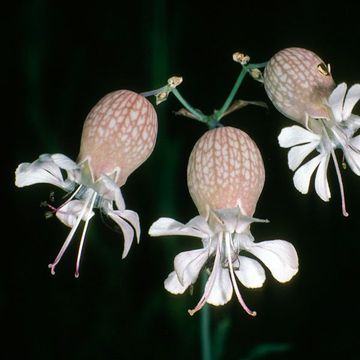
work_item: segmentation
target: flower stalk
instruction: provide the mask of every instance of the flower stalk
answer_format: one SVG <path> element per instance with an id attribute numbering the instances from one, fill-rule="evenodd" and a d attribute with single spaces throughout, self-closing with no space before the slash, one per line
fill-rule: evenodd
<path id="1" fill-rule="evenodd" d="M 246 74 L 250 74 L 254 79 L 262 82 L 262 74 L 259 68 L 265 67 L 267 63 L 249 64 L 250 57 L 241 53 L 237 52 L 233 54 L 233 60 L 240 63 L 242 67 L 242 69 L 235 83 L 220 110 L 215 110 L 211 115 L 205 115 L 202 111 L 195 108 L 183 97 L 177 87 L 182 82 L 182 78 L 174 76 L 168 80 L 168 84 L 158 89 L 141 93 L 141 95 L 146 97 L 151 96 L 155 96 L 157 105 L 166 100 L 171 92 L 183 106 L 184 108 L 176 112 L 176 114 L 191 118 L 206 124 L 211 129 L 222 126 L 220 121 L 224 116 L 249 104 L 256 105 L 264 107 L 264 103 L 251 101 L 240 101 L 242 105 L 234 104 L 234 99 L 239 88 L 245 78 Z"/>

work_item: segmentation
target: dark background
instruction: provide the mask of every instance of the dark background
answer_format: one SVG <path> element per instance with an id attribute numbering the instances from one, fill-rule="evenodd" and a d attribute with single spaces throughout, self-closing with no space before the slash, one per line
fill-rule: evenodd
<path id="1" fill-rule="evenodd" d="M 105 94 L 117 89 L 129 89 L 139 92 L 161 87 L 171 75 L 181 75 L 185 79 L 179 89 L 188 102 L 208 113 L 222 105 L 241 68 L 232 61 L 232 52 L 239 51 L 249 54 L 254 62 L 266 61 L 279 50 L 291 46 L 300 46 L 314 51 L 332 66 L 335 82 L 360 83 L 358 12 L 344 1 L 335 5 L 313 1 L 252 3 L 237 1 L 206 2 L 153 0 L 135 1 L 60 2 L 41 0 L 14 2 L 12 9 L 2 11 L 2 101 L 3 168 L 1 191 L 3 200 L 1 308 L 2 342 L 0 353 L 2 359 L 26 358 L 30 359 L 195 359 L 200 358 L 199 313 L 191 318 L 186 311 L 195 305 L 201 295 L 200 283 L 196 284 L 194 295 L 173 296 L 164 290 L 163 281 L 173 268 L 172 261 L 177 253 L 200 245 L 197 239 L 172 237 L 150 238 L 146 229 L 161 216 L 169 216 L 185 223 L 197 213 L 186 189 L 186 161 L 195 142 L 207 130 L 202 124 L 172 114 L 181 106 L 173 96 L 158 107 L 159 133 L 156 149 L 149 160 L 130 177 L 122 191 L 127 207 L 138 212 L 141 218 L 142 234 L 140 245 L 134 244 L 127 258 L 121 261 L 123 236 L 107 228 L 98 215 L 91 222 L 83 254 L 80 279 L 73 277 L 79 234 L 74 240 L 53 277 L 47 267 L 57 253 L 69 230 L 56 219 L 45 220 L 40 204 L 55 188 L 45 184 L 15 190 L 13 173 L 19 163 L 35 160 L 40 154 L 60 152 L 76 160 L 83 121 L 93 105 Z M 266 352 L 259 359 L 359 359 L 359 304 L 357 293 L 359 274 L 359 178 L 348 170 L 342 172 L 350 217 L 342 218 L 339 194 L 334 168 L 328 167 L 332 196 L 330 203 L 323 203 L 312 190 L 308 197 L 298 193 L 292 185 L 292 174 L 287 165 L 287 151 L 278 146 L 277 137 L 282 128 L 292 123 L 274 110 L 267 99 L 261 85 L 246 77 L 237 98 L 268 101 L 269 110 L 250 106 L 227 117 L 222 123 L 242 128 L 256 141 L 263 155 L 267 178 L 255 217 L 271 219 L 270 224 L 253 224 L 252 231 L 257 241 L 280 238 L 291 241 L 297 249 L 300 261 L 299 273 L 289 284 L 278 284 L 269 273 L 264 287 L 257 290 L 240 289 L 247 304 L 259 314 L 256 318 L 249 317 L 234 298 L 224 307 L 211 307 L 211 323 L 215 349 L 226 359 L 254 359 L 254 353 Z M 55 196 L 60 201 L 62 193 L 56 190 Z"/>

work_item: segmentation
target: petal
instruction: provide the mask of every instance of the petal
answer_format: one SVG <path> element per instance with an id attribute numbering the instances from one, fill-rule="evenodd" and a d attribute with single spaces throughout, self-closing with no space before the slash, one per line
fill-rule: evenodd
<path id="1" fill-rule="evenodd" d="M 250 251 L 253 255 L 257 257 L 268 267 L 275 279 L 281 282 L 286 282 L 290 280 L 298 271 L 298 257 L 295 249 L 293 245 L 287 241 L 281 240 L 271 240 L 258 243 L 254 243 Z"/>
<path id="2" fill-rule="evenodd" d="M 51 158 L 58 167 L 67 171 L 71 170 L 75 170 L 79 169 L 78 165 L 72 160 L 66 156 L 58 153 L 56 154 L 51 155 Z"/>
<path id="3" fill-rule="evenodd" d="M 314 141 L 307 144 L 295 146 L 296 147 L 291 148 L 288 154 L 288 161 L 289 167 L 291 170 L 295 170 L 312 151 L 316 148 L 319 143 L 318 141 Z"/>
<path id="4" fill-rule="evenodd" d="M 102 175 L 95 183 L 98 188 L 98 192 L 104 197 L 112 201 L 115 201 L 116 207 L 120 210 L 125 210 L 125 203 L 122 195 L 121 190 L 117 184 L 110 177 L 106 175 Z"/>
<path id="5" fill-rule="evenodd" d="M 84 206 L 86 206 L 86 200 L 73 200 L 66 203 L 56 210 L 56 217 L 63 223 L 67 226 L 72 228 L 83 211 Z M 88 211 L 83 214 L 82 220 L 86 221 L 95 215 L 93 211 L 90 212 Z"/>
<path id="6" fill-rule="evenodd" d="M 152 224 L 148 232 L 150 236 L 182 235 L 192 236 L 194 237 L 203 238 L 207 237 L 211 235 L 211 231 L 208 226 L 204 218 L 200 216 L 197 216 L 189 221 L 187 224 L 183 224 L 173 219 L 169 218 L 161 218 Z"/>
<path id="7" fill-rule="evenodd" d="M 180 253 L 175 257 L 174 262 L 174 266 L 178 279 L 183 286 L 187 287 L 191 284 L 195 283 L 198 277 L 199 273 L 205 264 L 209 256 L 209 252 L 208 249 L 198 249 Z"/>
<path id="8" fill-rule="evenodd" d="M 335 120 L 339 122 L 342 121 L 342 116 L 344 101 L 345 95 L 347 88 L 347 87 L 346 83 L 341 83 L 334 89 L 330 96 L 328 100 L 328 103 L 332 111 Z"/>
<path id="9" fill-rule="evenodd" d="M 320 198 L 324 201 L 329 201 L 331 195 L 327 178 L 327 170 L 330 157 L 330 154 L 327 154 L 321 159 L 320 164 L 316 173 L 315 182 L 315 189 Z"/>
<path id="10" fill-rule="evenodd" d="M 360 135 L 358 135 L 354 137 L 351 140 L 351 145 L 355 148 L 360 152 Z"/>
<path id="11" fill-rule="evenodd" d="M 311 177 L 316 168 L 319 164 L 323 156 L 323 155 L 320 154 L 311 160 L 300 167 L 295 173 L 293 179 L 294 184 L 297 190 L 304 194 L 308 193 L 309 186 Z"/>
<path id="12" fill-rule="evenodd" d="M 122 257 L 123 260 L 127 255 L 130 249 L 134 236 L 134 231 L 132 227 L 124 220 L 117 214 L 117 211 L 109 211 L 108 209 L 107 214 L 112 220 L 118 224 L 121 229 L 123 233 L 124 239 L 124 247 Z"/>
<path id="13" fill-rule="evenodd" d="M 183 286 L 179 281 L 177 275 L 175 271 L 172 271 L 165 280 L 164 282 L 164 286 L 166 290 L 173 294 L 180 294 L 184 293 L 188 286 Z"/>
<path id="14" fill-rule="evenodd" d="M 320 137 L 312 132 L 303 128 L 295 125 L 293 126 L 282 129 L 278 137 L 279 145 L 284 148 L 286 148 L 305 143 L 316 141 L 320 141 Z"/>
<path id="15" fill-rule="evenodd" d="M 232 233 L 236 232 L 237 233 L 241 233 L 245 231 L 251 223 L 256 222 L 268 222 L 268 220 L 264 220 L 243 215 L 242 215 L 241 211 L 239 207 L 234 208 L 220 209 L 211 211 L 215 214 L 221 225 L 218 231 L 227 231 Z"/>
<path id="16" fill-rule="evenodd" d="M 231 299 L 233 292 L 233 288 L 230 277 L 229 270 L 220 265 L 215 268 L 215 266 L 212 271 L 216 273 L 214 274 L 215 278 L 211 289 L 207 288 L 211 285 L 210 281 L 210 277 L 206 284 L 205 288 L 205 292 L 210 291 L 206 300 L 207 303 L 217 306 L 223 305 L 227 303 Z"/>
<path id="17" fill-rule="evenodd" d="M 204 217 L 200 216 L 196 216 L 190 220 L 189 221 L 186 225 L 187 227 L 191 227 L 200 231 L 208 237 L 213 235 L 213 233 Z"/>
<path id="18" fill-rule="evenodd" d="M 38 183 L 49 183 L 64 189 L 67 190 L 71 187 L 71 182 L 64 180 L 63 176 L 61 172 L 61 169 L 53 160 L 50 154 L 43 154 L 36 160 L 32 163 L 23 163 L 18 166 L 15 173 L 16 178 L 15 183 L 16 186 L 21 187 L 32 185 Z"/>
<path id="19" fill-rule="evenodd" d="M 352 139 L 351 143 L 351 147 L 349 146 L 343 149 L 344 154 L 346 161 L 352 170 L 356 175 L 360 176 L 360 150 L 359 152 L 360 135 Z"/>
<path id="20" fill-rule="evenodd" d="M 354 136 L 351 140 L 351 145 L 353 145 L 358 151 L 360 148 L 360 135 L 356 135 L 358 136 Z"/>
<path id="21" fill-rule="evenodd" d="M 347 131 L 348 136 L 353 136 L 356 131 L 360 128 L 360 116 L 359 116 L 352 114 L 347 119 L 345 123 L 345 128 Z"/>
<path id="22" fill-rule="evenodd" d="M 360 97 L 360 84 L 356 84 L 352 86 L 351 86 L 346 96 L 343 107 L 342 112 L 342 119 L 345 120 L 349 118 L 354 107 L 357 102 L 359 101 Z"/>
<path id="23" fill-rule="evenodd" d="M 249 288 L 257 288 L 261 287 L 266 279 L 265 272 L 261 264 L 257 261 L 248 257 L 243 256 L 239 256 L 239 269 L 234 271 L 237 277 L 243 285 Z"/>
<path id="24" fill-rule="evenodd" d="M 120 210 L 124 210 L 125 208 L 125 203 L 124 199 L 122 195 L 121 189 L 118 186 L 114 191 L 115 203 L 118 209 Z"/>
<path id="25" fill-rule="evenodd" d="M 120 211 L 115 211 L 119 213 L 119 216 L 127 221 L 132 225 L 135 230 L 136 238 L 138 243 L 140 239 L 140 231 L 141 233 L 140 226 L 140 222 L 139 217 L 137 213 L 131 210 L 124 210 Z"/>

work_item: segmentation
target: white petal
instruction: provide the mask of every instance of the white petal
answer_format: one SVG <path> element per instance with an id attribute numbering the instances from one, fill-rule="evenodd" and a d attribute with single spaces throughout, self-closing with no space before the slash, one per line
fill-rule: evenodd
<path id="1" fill-rule="evenodd" d="M 360 128 L 360 116 L 359 116 L 352 114 L 351 114 L 349 118 L 348 117 L 345 123 L 345 128 L 347 133 L 349 137 L 353 136 L 356 131 Z"/>
<path id="2" fill-rule="evenodd" d="M 259 262 L 255 260 L 248 257 L 243 256 L 239 256 L 239 269 L 234 271 L 236 275 L 240 281 L 243 285 L 249 288 L 258 288 L 262 286 L 266 278 L 264 269 Z"/>
<path id="3" fill-rule="evenodd" d="M 290 280 L 298 271 L 298 257 L 295 249 L 293 245 L 287 241 L 281 240 L 271 240 L 269 241 L 265 241 L 258 243 L 254 243 L 250 251 L 254 255 L 260 259 L 269 269 L 274 277 L 276 279 L 280 282 L 286 282 Z"/>
<path id="4" fill-rule="evenodd" d="M 264 220 L 243 215 L 242 215 L 241 211 L 239 207 L 234 208 L 220 209 L 216 210 L 212 210 L 212 211 L 220 221 L 221 225 L 217 231 L 221 231 L 221 230 L 233 233 L 242 233 L 248 228 L 251 223 L 256 222 L 268 222 L 268 220 Z"/>
<path id="5" fill-rule="evenodd" d="M 56 211 L 56 217 L 63 223 L 67 226 L 72 228 L 75 224 L 79 216 L 80 216 L 87 201 L 85 200 L 73 200 L 66 203 L 62 206 Z M 87 210 L 83 216 L 82 220 L 85 221 L 89 219 L 94 215 L 94 211 L 88 212 Z"/>
<path id="6" fill-rule="evenodd" d="M 56 153 L 58 154 L 54 154 L 50 155 L 51 160 L 53 161 L 55 165 L 64 170 L 67 172 L 67 182 L 75 182 L 80 183 L 81 178 L 81 174 L 79 166 L 72 160 L 66 156 L 62 154 Z"/>
<path id="7" fill-rule="evenodd" d="M 315 189 L 320 198 L 324 201 L 329 201 L 329 200 L 331 196 L 330 190 L 327 178 L 327 171 L 330 155 L 331 154 L 326 154 L 321 160 L 320 164 L 316 173 L 315 182 Z"/>
<path id="8" fill-rule="evenodd" d="M 347 85 L 345 83 L 341 83 L 334 89 L 329 98 L 328 103 L 333 113 L 334 119 L 339 122 L 342 121 L 342 115 L 344 102 L 345 94 L 347 89 Z"/>
<path id="9" fill-rule="evenodd" d="M 278 137 L 279 145 L 284 148 L 286 148 L 301 144 L 320 140 L 320 137 L 312 132 L 303 128 L 295 125 L 293 126 L 282 129 Z"/>
<path id="10" fill-rule="evenodd" d="M 351 140 L 351 145 L 355 148 L 360 152 L 360 135 L 358 135 L 354 137 Z"/>
<path id="11" fill-rule="evenodd" d="M 38 183 L 49 183 L 64 189 L 68 189 L 70 185 L 69 181 L 64 180 L 60 167 L 56 165 L 51 156 L 47 154 L 43 154 L 36 160 L 32 163 L 23 163 L 18 166 L 15 173 L 16 177 L 15 182 L 16 186 L 21 187 L 32 185 Z"/>
<path id="12" fill-rule="evenodd" d="M 125 202 L 120 188 L 118 186 L 115 191 L 114 189 L 115 201 L 115 203 L 118 209 L 120 210 L 124 210 L 125 208 Z"/>
<path id="13" fill-rule="evenodd" d="M 72 160 L 66 156 L 58 153 L 56 154 L 51 155 L 51 158 L 57 166 L 67 171 L 70 170 L 76 170 L 79 168 L 77 164 Z"/>
<path id="14" fill-rule="evenodd" d="M 183 286 L 187 287 L 191 284 L 195 283 L 198 277 L 199 273 L 205 264 L 209 256 L 209 252 L 208 249 L 200 249 L 196 250 L 193 250 L 180 253 L 175 257 L 174 261 L 174 265 L 175 271 L 180 282 Z"/>
<path id="15" fill-rule="evenodd" d="M 191 227 L 200 231 L 204 234 L 206 234 L 206 237 L 213 235 L 213 233 L 204 217 L 200 216 L 197 216 L 189 220 L 189 222 L 184 226 Z"/>
<path id="16" fill-rule="evenodd" d="M 360 84 L 356 84 L 352 86 L 351 86 L 346 96 L 344 103 L 342 114 L 342 119 L 345 120 L 349 118 L 353 109 L 353 108 L 360 98 Z"/>
<path id="17" fill-rule="evenodd" d="M 319 155 L 314 158 L 300 167 L 295 173 L 293 179 L 294 184 L 297 190 L 304 194 L 308 193 L 309 186 L 311 177 L 316 168 L 319 164 L 323 156 L 324 155 Z"/>
<path id="18" fill-rule="evenodd" d="M 117 214 L 117 211 L 108 211 L 107 214 L 112 220 L 118 224 L 121 229 L 123 233 L 124 239 L 124 247 L 122 256 L 123 260 L 127 255 L 130 249 L 134 236 L 134 231 L 132 227 L 124 220 Z"/>
<path id="19" fill-rule="evenodd" d="M 112 201 L 115 201 L 116 207 L 120 210 L 125 210 L 125 203 L 122 195 L 121 190 L 117 184 L 110 177 L 106 175 L 102 175 L 96 182 L 97 189 L 98 193 L 102 195 L 103 197 Z"/>
<path id="20" fill-rule="evenodd" d="M 356 175 L 360 176 L 360 150 L 359 152 L 360 135 L 354 138 L 353 138 L 351 142 L 352 148 L 350 147 L 343 148 L 344 155 L 347 163 L 352 170 Z"/>
<path id="21" fill-rule="evenodd" d="M 291 170 L 295 170 L 312 151 L 316 148 L 319 143 L 318 141 L 314 141 L 307 144 L 295 146 L 296 147 L 291 148 L 288 154 L 288 161 L 289 167 Z"/>
<path id="22" fill-rule="evenodd" d="M 188 286 L 183 286 L 179 281 L 177 275 L 175 271 L 172 271 L 165 280 L 164 282 L 164 286 L 166 290 L 173 294 L 180 294 L 184 293 Z"/>
<path id="23" fill-rule="evenodd" d="M 187 224 L 183 224 L 173 219 L 169 218 L 161 218 L 152 224 L 148 232 L 150 236 L 155 236 L 178 235 L 183 235 L 192 236 L 200 238 L 204 238 L 212 234 L 204 218 L 198 216 L 190 220 Z"/>
<path id="24" fill-rule="evenodd" d="M 140 222 L 139 217 L 137 213 L 131 210 L 121 210 L 123 211 L 119 211 L 119 216 L 127 221 L 132 225 L 135 230 L 136 238 L 138 243 L 140 239 Z"/>
<path id="25" fill-rule="evenodd" d="M 233 292 L 233 288 L 230 277 L 229 270 L 219 265 L 216 269 L 214 266 L 213 270 L 215 278 L 214 283 L 211 289 L 207 299 L 207 303 L 217 306 L 223 305 L 227 303 L 231 299 Z M 209 289 L 210 283 L 208 279 L 205 288 L 205 294 Z"/>

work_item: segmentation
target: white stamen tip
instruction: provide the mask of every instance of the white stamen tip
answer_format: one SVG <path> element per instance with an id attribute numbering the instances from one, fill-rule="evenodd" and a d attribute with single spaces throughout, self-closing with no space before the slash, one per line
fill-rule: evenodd
<path id="1" fill-rule="evenodd" d="M 55 275 L 55 265 L 53 264 L 49 264 L 48 267 L 49 268 L 51 269 L 51 274 L 54 275 Z"/>

